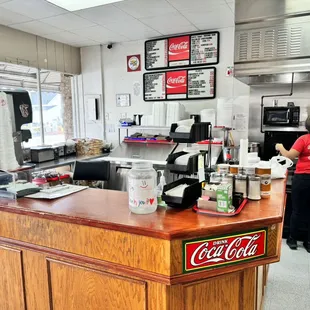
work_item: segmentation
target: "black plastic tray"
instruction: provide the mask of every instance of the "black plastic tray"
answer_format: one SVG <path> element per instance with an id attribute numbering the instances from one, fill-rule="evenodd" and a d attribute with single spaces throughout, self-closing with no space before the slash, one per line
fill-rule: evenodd
<path id="1" fill-rule="evenodd" d="M 166 166 L 168 170 L 173 173 L 186 175 L 190 175 L 197 172 L 198 170 L 198 156 L 201 154 L 194 154 L 191 156 L 189 158 L 187 165 L 180 165 L 174 164 L 175 160 L 179 157 L 188 154 L 188 153 L 182 151 L 180 152 L 174 153 L 169 155 L 167 159 L 167 164 Z"/>
<path id="2" fill-rule="evenodd" d="M 201 197 L 201 191 L 202 193 L 201 184 L 197 179 L 187 178 L 183 178 L 168 184 L 164 186 L 162 200 L 166 202 L 166 204 L 170 207 L 183 209 L 192 207 L 196 202 L 199 197 Z M 169 196 L 165 195 L 165 192 L 181 184 L 185 184 L 189 185 L 184 191 L 183 197 L 177 197 Z"/>
<path id="3" fill-rule="evenodd" d="M 203 122 L 205 123 L 194 123 L 191 128 L 191 130 L 189 133 L 175 132 L 175 131 L 178 127 L 177 123 L 172 124 L 170 130 L 170 136 L 173 140 L 174 142 L 179 143 L 193 143 L 205 140 L 209 138 L 211 123 L 207 122 Z"/>

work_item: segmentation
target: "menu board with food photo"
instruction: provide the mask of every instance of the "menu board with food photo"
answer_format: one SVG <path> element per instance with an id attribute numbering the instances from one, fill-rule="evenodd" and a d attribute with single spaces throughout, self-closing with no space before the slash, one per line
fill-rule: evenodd
<path id="1" fill-rule="evenodd" d="M 173 70 L 164 72 L 148 73 L 144 73 L 144 101 L 178 100 L 212 99 L 216 96 L 216 67 L 209 67 L 207 68 L 177 70 Z"/>
<path id="2" fill-rule="evenodd" d="M 145 70 L 153 70 L 170 68 L 175 67 L 197 66 L 218 64 L 219 60 L 219 40 L 220 34 L 216 31 L 212 32 L 208 32 L 178 36 L 174 36 L 174 37 L 149 40 L 145 42 Z"/>

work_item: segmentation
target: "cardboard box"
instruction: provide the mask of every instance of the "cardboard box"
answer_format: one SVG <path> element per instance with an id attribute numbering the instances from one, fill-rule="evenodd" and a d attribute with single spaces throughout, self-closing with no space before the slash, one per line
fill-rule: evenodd
<path id="1" fill-rule="evenodd" d="M 219 186 L 216 192 L 217 206 L 217 212 L 219 212 L 228 213 L 230 210 L 232 206 L 232 188 L 231 184 L 223 184 Z"/>

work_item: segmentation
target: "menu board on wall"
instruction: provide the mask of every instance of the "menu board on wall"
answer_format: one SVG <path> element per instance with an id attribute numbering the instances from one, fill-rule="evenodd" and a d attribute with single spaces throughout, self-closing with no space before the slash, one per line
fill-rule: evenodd
<path id="1" fill-rule="evenodd" d="M 218 64 L 219 60 L 219 32 L 213 31 L 215 32 L 209 32 L 187 35 L 178 36 L 162 39 L 149 40 L 145 42 L 145 66 L 146 70 L 153 70 L 177 67 L 209 65 L 214 64 Z"/>
<path id="2" fill-rule="evenodd" d="M 175 100 L 214 99 L 215 98 L 216 86 L 216 67 L 208 67 L 210 68 L 205 68 L 177 70 L 173 70 L 164 72 L 148 73 L 144 73 L 144 101 L 150 101 Z"/>

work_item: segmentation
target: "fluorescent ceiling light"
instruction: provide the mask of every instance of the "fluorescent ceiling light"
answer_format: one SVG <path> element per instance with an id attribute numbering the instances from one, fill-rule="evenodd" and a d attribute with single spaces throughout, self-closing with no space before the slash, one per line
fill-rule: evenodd
<path id="1" fill-rule="evenodd" d="M 108 4 L 122 1 L 124 0 L 46 0 L 49 2 L 55 5 L 65 9 L 69 11 L 73 11 L 85 9 L 94 7 Z"/>

